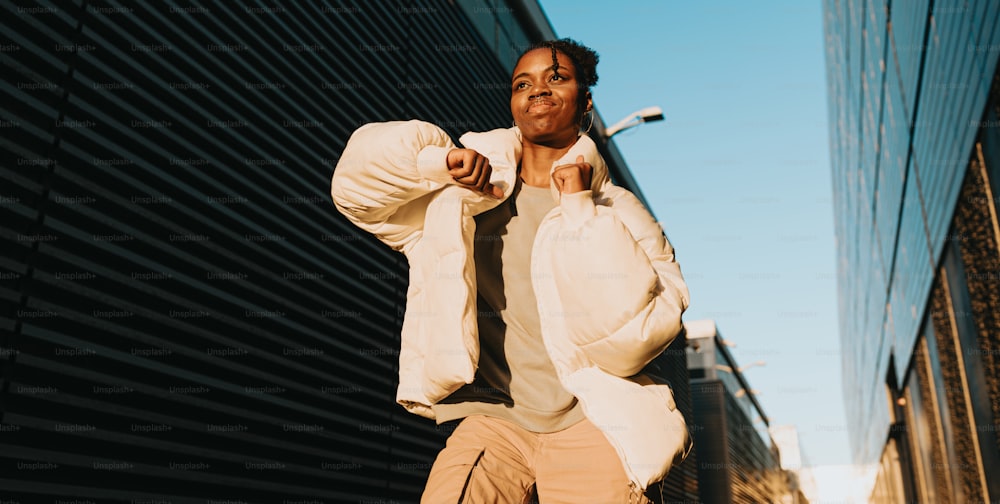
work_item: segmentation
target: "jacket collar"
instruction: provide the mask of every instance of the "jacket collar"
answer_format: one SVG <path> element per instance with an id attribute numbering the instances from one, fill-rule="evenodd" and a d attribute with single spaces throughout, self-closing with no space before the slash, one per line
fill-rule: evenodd
<path id="1" fill-rule="evenodd" d="M 493 171 L 490 182 L 504 190 L 504 199 L 510 196 L 516 180 L 516 171 L 521 159 L 522 151 L 522 139 L 520 130 L 516 126 L 511 128 L 497 129 L 485 132 L 468 132 L 460 138 L 461 145 L 475 150 L 489 158 Z M 607 166 L 593 140 L 587 135 L 580 135 L 574 145 L 549 168 L 551 174 L 556 167 L 575 162 L 577 156 L 582 155 L 592 168 L 591 190 L 598 192 L 610 181 Z M 559 194 L 554 184 L 549 184 L 554 200 L 559 201 Z M 487 198 L 481 197 L 473 199 L 486 200 Z"/>

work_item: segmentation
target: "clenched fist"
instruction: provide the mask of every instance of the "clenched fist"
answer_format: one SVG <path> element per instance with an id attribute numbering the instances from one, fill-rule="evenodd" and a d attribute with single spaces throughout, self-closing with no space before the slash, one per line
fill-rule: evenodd
<path id="1" fill-rule="evenodd" d="M 468 188 L 496 198 L 503 198 L 503 191 L 489 182 L 492 170 L 488 159 L 477 151 L 470 149 L 452 149 L 447 155 L 447 164 L 448 172 L 458 184 Z"/>
<path id="2" fill-rule="evenodd" d="M 566 194 L 589 190 L 591 185 L 592 168 L 590 164 L 585 162 L 583 155 L 577 156 L 576 163 L 559 166 L 553 172 L 552 177 L 555 184 L 560 193 Z"/>

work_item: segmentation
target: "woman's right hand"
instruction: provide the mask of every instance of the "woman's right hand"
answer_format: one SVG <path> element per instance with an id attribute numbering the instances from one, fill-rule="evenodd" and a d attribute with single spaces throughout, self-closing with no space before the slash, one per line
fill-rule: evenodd
<path id="1" fill-rule="evenodd" d="M 488 158 L 472 149 L 457 149 L 450 150 L 447 156 L 447 168 L 449 173 L 458 184 L 468 188 L 496 198 L 503 198 L 503 191 L 489 182 L 492 170 Z"/>

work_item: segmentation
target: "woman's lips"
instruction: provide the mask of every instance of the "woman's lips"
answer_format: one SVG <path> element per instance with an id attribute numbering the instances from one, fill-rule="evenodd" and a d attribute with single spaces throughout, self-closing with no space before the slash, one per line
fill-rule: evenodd
<path id="1" fill-rule="evenodd" d="M 527 109 L 528 112 L 537 111 L 546 111 L 554 107 L 555 103 L 548 101 L 536 101 L 531 103 Z"/>

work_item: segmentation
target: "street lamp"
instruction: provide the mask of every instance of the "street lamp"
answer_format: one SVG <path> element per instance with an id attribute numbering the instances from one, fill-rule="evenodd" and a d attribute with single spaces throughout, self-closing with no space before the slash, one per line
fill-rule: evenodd
<path id="1" fill-rule="evenodd" d="M 664 119 L 663 110 L 658 106 L 652 106 L 637 111 L 630 114 L 620 121 L 611 126 L 605 130 L 604 136 L 609 139 L 614 135 L 619 132 L 646 122 L 652 122 L 659 121 Z"/>
<path id="2" fill-rule="evenodd" d="M 752 367 L 759 366 L 765 366 L 766 362 L 762 360 L 759 360 L 754 362 L 738 368 L 738 371 L 742 373 L 744 371 Z"/>
<path id="3" fill-rule="evenodd" d="M 762 360 L 759 360 L 752 363 L 742 366 L 738 367 L 735 372 L 741 373 L 747 369 L 757 366 L 765 366 L 766 362 Z M 716 369 L 732 373 L 734 372 L 733 368 L 727 365 L 721 364 L 716 364 L 715 367 Z"/>

